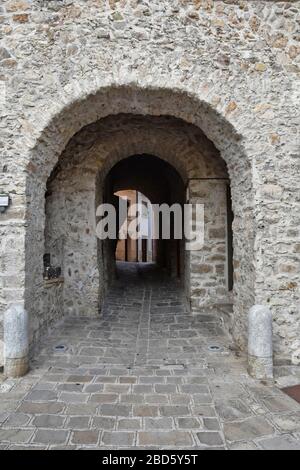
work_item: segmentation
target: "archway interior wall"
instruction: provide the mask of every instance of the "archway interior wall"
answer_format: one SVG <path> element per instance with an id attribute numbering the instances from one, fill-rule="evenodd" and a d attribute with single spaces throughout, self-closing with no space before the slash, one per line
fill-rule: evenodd
<path id="1" fill-rule="evenodd" d="M 46 248 L 52 251 L 53 258 L 64 270 L 64 312 L 76 315 L 94 315 L 98 313 L 108 279 L 107 269 L 112 263 L 104 263 L 103 250 L 99 249 L 95 235 L 95 198 L 97 204 L 103 200 L 104 181 L 110 170 L 117 162 L 131 155 L 146 153 L 155 155 L 169 163 L 179 171 L 186 186 L 190 188 L 193 203 L 202 200 L 206 205 L 206 235 L 209 241 L 203 252 L 187 254 L 189 269 L 185 269 L 185 280 L 187 299 L 193 298 L 193 310 L 197 311 L 200 307 L 229 301 L 226 289 L 226 239 L 224 213 L 222 206 L 226 200 L 226 181 L 228 176 L 225 164 L 212 144 L 198 129 L 174 118 L 164 117 L 159 118 L 121 115 L 109 117 L 84 129 L 74 137 L 65 151 L 48 184 L 48 194 L 46 208 Z M 46 296 L 50 295 L 52 289 L 47 289 Z M 98 251 L 98 266 L 95 255 Z M 209 271 L 204 274 L 209 263 Z M 202 274 L 200 267 L 204 265 Z"/>

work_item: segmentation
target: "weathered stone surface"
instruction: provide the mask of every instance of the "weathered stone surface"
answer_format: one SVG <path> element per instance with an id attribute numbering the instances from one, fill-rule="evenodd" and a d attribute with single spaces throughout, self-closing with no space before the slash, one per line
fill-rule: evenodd
<path id="1" fill-rule="evenodd" d="M 107 445 L 122 446 L 132 446 L 134 442 L 134 433 L 128 432 L 112 432 L 106 431 L 103 433 L 102 440 L 103 444 Z"/>
<path id="2" fill-rule="evenodd" d="M 219 415 L 223 421 L 235 421 L 235 420 L 249 417 L 251 414 L 251 410 L 247 405 L 242 402 L 244 401 L 237 399 L 231 400 L 217 401 L 216 405 L 216 409 Z"/>
<path id="3" fill-rule="evenodd" d="M 118 430 L 137 430 L 141 429 L 141 421 L 138 419 L 134 419 L 134 418 L 132 419 L 120 419 L 118 423 Z"/>
<path id="4" fill-rule="evenodd" d="M 30 439 L 33 434 L 33 430 L 3 429 L 1 430 L 0 431 L 0 439 L 1 443 L 7 442 L 14 443 L 27 443 Z"/>
<path id="5" fill-rule="evenodd" d="M 11 57 L 11 55 L 7 49 L 2 47 L 0 47 L 0 61 L 6 59 L 7 59 Z"/>
<path id="6" fill-rule="evenodd" d="M 239 422 L 224 423 L 224 432 L 225 438 L 229 441 L 250 440 L 261 436 L 273 434 L 274 430 L 267 420 L 261 417 L 251 417 Z"/>
<path id="7" fill-rule="evenodd" d="M 154 432 L 138 432 L 138 444 L 141 446 L 184 446 L 188 446 L 192 445 L 192 441 L 191 437 L 188 432 L 178 431 L 158 431 Z"/>
<path id="8" fill-rule="evenodd" d="M 254 305 L 249 312 L 248 325 L 248 350 L 249 372 L 252 377 L 259 379 L 273 379 L 273 337 L 272 314 L 269 308 L 262 305 Z"/>
<path id="9" fill-rule="evenodd" d="M 283 435 L 285 436 L 273 437 L 275 438 L 265 439 L 258 442 L 258 443 L 261 448 L 265 450 L 277 450 L 275 451 L 284 450 L 300 450 L 300 445 L 299 441 L 298 441 L 291 436 L 287 435 Z"/>
<path id="10" fill-rule="evenodd" d="M 66 443 L 68 436 L 68 431 L 60 430 L 53 430 L 39 429 L 33 439 L 34 444 L 35 443 L 47 444 L 62 444 Z"/>
<path id="11" fill-rule="evenodd" d="M 300 410 L 297 412 L 295 412 L 291 414 L 283 415 L 276 415 L 272 416 L 272 422 L 283 432 L 293 432 L 300 431 Z"/>
<path id="12" fill-rule="evenodd" d="M 10 308 L 5 311 L 4 316 L 4 364 L 6 377 L 21 377 L 27 373 L 29 366 L 29 360 L 28 356 L 29 352 L 28 323 L 28 315 L 22 305 L 15 304 L 10 306 Z"/>
<path id="13" fill-rule="evenodd" d="M 34 427 L 49 428 L 58 428 L 62 427 L 64 422 L 65 418 L 60 416 L 54 415 L 40 415 L 35 418 L 32 423 Z"/>
<path id="14" fill-rule="evenodd" d="M 97 444 L 99 437 L 99 431 L 93 430 L 88 430 L 86 431 L 75 431 L 72 436 L 72 442 L 73 444 L 82 445 L 93 445 Z"/>
<path id="15" fill-rule="evenodd" d="M 209 446 L 218 446 L 223 445 L 223 441 L 221 436 L 220 433 L 216 432 L 201 432 L 196 434 L 200 442 L 200 444 L 203 444 Z"/>

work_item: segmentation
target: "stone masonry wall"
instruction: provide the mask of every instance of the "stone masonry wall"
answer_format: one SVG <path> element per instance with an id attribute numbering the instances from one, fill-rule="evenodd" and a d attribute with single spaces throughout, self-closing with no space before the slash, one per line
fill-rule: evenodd
<path id="1" fill-rule="evenodd" d="M 190 262 L 190 288 L 191 310 L 197 313 L 201 309 L 207 312 L 207 307 L 213 308 L 220 304 L 226 304 L 230 303 L 230 294 L 228 289 L 227 274 L 228 270 L 227 247 L 227 201 L 226 197 L 227 185 L 226 179 L 222 180 L 191 180 L 189 185 L 190 203 L 204 205 L 204 245 L 202 249 L 198 251 L 191 251 L 189 258 Z"/>
<path id="2" fill-rule="evenodd" d="M 126 113 L 149 115 L 171 115 L 198 126 L 215 145 L 226 162 L 232 185 L 234 220 L 234 251 L 235 275 L 233 335 L 242 348 L 246 343 L 246 316 L 251 304 L 262 303 L 271 306 L 274 318 L 274 341 L 276 357 L 297 363 L 300 355 L 299 333 L 300 329 L 299 208 L 300 204 L 299 155 L 299 1 L 214 0 L 106 0 L 3 0 L 0 6 L 0 191 L 11 195 L 12 203 L 8 211 L 0 216 L 0 309 L 2 313 L 10 302 L 19 301 L 29 309 L 32 323 L 32 339 L 38 336 L 41 325 L 48 322 L 46 309 L 37 317 L 31 306 L 43 270 L 41 255 L 44 250 L 45 209 L 44 200 L 47 179 L 69 141 L 81 128 L 111 114 Z"/>

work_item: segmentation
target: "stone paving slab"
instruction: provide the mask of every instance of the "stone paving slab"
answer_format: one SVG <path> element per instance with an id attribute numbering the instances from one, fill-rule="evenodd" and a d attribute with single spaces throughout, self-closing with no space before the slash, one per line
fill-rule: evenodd
<path id="1" fill-rule="evenodd" d="M 129 448 L 164 449 L 230 449 L 237 450 L 300 449 L 300 406 L 286 395 L 274 384 L 265 385 L 252 379 L 247 374 L 245 357 L 233 349 L 231 339 L 223 328 L 222 313 L 217 310 L 209 315 L 192 316 L 185 310 L 185 303 L 180 286 L 158 274 L 151 267 L 137 268 L 130 264 L 107 296 L 102 315 L 97 318 L 66 318 L 43 342 L 43 346 L 32 361 L 30 373 L 20 380 L 0 380 L 0 449 L 125 449 Z M 289 375 L 300 381 L 300 368 L 279 367 L 275 369 L 278 384 L 289 383 Z M 212 352 L 207 348 L 212 344 L 220 345 L 220 352 Z M 65 352 L 55 350 L 55 345 L 66 345 Z"/>

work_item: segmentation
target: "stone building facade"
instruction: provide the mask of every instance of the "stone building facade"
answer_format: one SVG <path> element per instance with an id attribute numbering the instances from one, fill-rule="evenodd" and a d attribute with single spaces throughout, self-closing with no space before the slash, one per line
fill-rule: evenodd
<path id="1" fill-rule="evenodd" d="M 247 341 L 247 314 L 252 305 L 261 304 L 269 306 L 273 314 L 275 359 L 291 363 L 300 363 L 300 258 L 299 61 L 300 53 L 299 36 L 300 1 L 212 0 L 49 0 L 2 0 L 0 7 L 0 130 L 1 134 L 0 193 L 10 196 L 10 206 L 0 217 L 0 314 L 12 303 L 18 302 L 27 309 L 30 319 L 30 339 L 32 346 L 49 327 L 64 315 L 98 315 L 109 277 L 109 249 L 99 247 L 95 234 L 95 202 L 102 201 L 107 174 L 119 162 L 136 154 L 157 157 L 171 167 L 164 175 L 169 181 L 169 200 L 177 200 L 175 173 L 181 178 L 183 193 L 192 201 L 206 204 L 205 245 L 201 252 L 183 253 L 184 285 L 192 311 L 208 310 L 233 304 L 232 310 L 226 308 L 228 326 L 238 346 L 245 349 Z M 49 246 L 63 270 L 63 279 L 50 283 L 43 280 L 43 257 Z M 228 290 L 228 185 L 231 190 L 233 220 L 233 293 Z M 158 189 L 157 199 L 162 200 L 166 197 Z M 148 188 L 154 195 L 158 185 Z M 169 245 L 170 258 L 174 247 Z"/>

